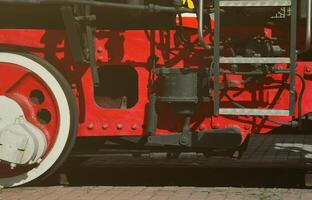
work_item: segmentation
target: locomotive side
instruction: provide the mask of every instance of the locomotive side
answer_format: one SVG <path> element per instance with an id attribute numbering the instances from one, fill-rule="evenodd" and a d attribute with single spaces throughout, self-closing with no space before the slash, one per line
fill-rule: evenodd
<path id="1" fill-rule="evenodd" d="M 193 151 L 212 154 L 222 152 L 226 155 L 232 155 L 235 151 L 243 152 L 251 134 L 268 134 L 281 127 L 290 127 L 300 130 L 309 129 L 309 121 L 312 108 L 310 97 L 312 88 L 311 37 L 311 0 L 246 1 L 226 0 L 163 1 L 143 0 L 114 1 L 60 0 L 0 0 L 0 73 L 3 77 L 0 86 L 0 164 L 0 186 L 11 187 L 38 181 L 52 173 L 65 161 L 74 146 L 76 138 L 105 138 L 104 145 L 113 143 L 121 148 L 151 149 Z"/>

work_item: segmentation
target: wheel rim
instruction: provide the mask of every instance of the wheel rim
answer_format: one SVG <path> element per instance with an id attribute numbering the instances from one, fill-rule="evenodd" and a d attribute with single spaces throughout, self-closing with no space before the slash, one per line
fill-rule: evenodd
<path id="1" fill-rule="evenodd" d="M 70 132 L 71 120 L 69 104 L 63 89 L 58 80 L 41 64 L 25 56 L 11 53 L 0 53 L 0 73 L 6 72 L 9 76 L 5 76 L 2 86 L 0 86 L 0 95 L 5 95 L 16 101 L 23 109 L 27 120 L 44 132 L 48 142 L 48 149 L 39 165 L 33 165 L 20 168 L 10 171 L 2 169 L 2 177 L 0 174 L 0 185 L 4 187 L 9 187 L 21 185 L 37 179 L 51 169 L 54 164 L 55 164 L 62 154 L 68 140 Z M 22 92 L 17 92 L 22 88 L 23 88 Z M 12 71 L 16 73 L 12 76 Z M 3 163 L 1 168 L 4 168 Z"/>

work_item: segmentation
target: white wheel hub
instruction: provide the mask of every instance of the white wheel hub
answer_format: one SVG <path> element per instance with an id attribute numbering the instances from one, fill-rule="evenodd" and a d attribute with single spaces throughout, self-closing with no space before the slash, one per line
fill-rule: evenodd
<path id="1" fill-rule="evenodd" d="M 43 132 L 39 129 L 27 121 L 23 112 L 22 108 L 13 100 L 9 98 L 4 96 L 0 96 L 0 108 L 6 108 L 4 109 L 0 109 L 0 161 L 4 161 L 10 164 L 12 169 L 17 165 L 21 165 L 32 164 L 38 162 L 45 152 L 47 147 L 47 142 Z"/>

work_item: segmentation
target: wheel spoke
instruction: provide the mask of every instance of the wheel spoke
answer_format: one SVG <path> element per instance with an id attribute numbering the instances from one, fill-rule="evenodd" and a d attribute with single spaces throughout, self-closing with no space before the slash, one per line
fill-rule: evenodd
<path id="1" fill-rule="evenodd" d="M 20 77 L 14 80 L 16 80 L 16 81 L 12 83 L 10 87 L 9 87 L 5 90 L 4 94 L 10 93 L 15 88 L 22 84 L 23 84 L 23 82 L 27 77 L 31 76 L 31 73 L 30 72 L 26 72 L 25 74 Z"/>

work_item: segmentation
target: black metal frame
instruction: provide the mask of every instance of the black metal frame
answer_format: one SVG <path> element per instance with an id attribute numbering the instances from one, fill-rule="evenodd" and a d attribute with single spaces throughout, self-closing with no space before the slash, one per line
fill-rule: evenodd
<path id="1" fill-rule="evenodd" d="M 297 54 L 296 50 L 297 26 L 297 0 L 292 0 L 291 11 L 291 28 L 290 26 L 291 32 L 290 51 L 290 104 L 289 106 L 290 114 L 292 117 L 295 113 L 296 95 L 295 85 L 296 69 Z"/>
<path id="2" fill-rule="evenodd" d="M 91 7 L 87 5 L 85 6 L 66 6 L 61 6 L 61 11 L 69 43 L 72 55 L 75 62 L 79 64 L 84 64 L 88 63 L 91 67 L 91 70 L 94 86 L 98 86 L 100 81 L 97 69 L 95 53 L 94 34 L 95 29 L 92 25 L 92 21 L 96 20 L 96 16 L 91 14 Z"/>
<path id="3" fill-rule="evenodd" d="M 184 12 L 192 13 L 196 13 L 196 11 L 197 10 L 183 7 L 168 6 L 164 6 L 153 4 L 151 3 L 147 5 L 133 4 L 123 3 L 105 2 L 97 0 L 0 0 L 0 4 L 6 4 L 27 5 L 62 5 L 60 6 L 67 5 L 85 5 L 96 7 L 111 8 L 129 10 L 134 10 L 148 12 L 157 13 L 161 12 L 172 13 L 186 13 Z"/>
<path id="4" fill-rule="evenodd" d="M 215 115 L 219 115 L 220 101 L 220 92 L 219 94 L 220 89 L 220 85 L 219 81 L 220 71 L 219 65 L 220 59 L 220 47 L 219 49 L 220 43 L 220 11 L 219 0 L 214 0 L 214 13 L 215 17 L 214 38 L 214 66 L 213 64 L 214 68 L 214 113 Z"/>

